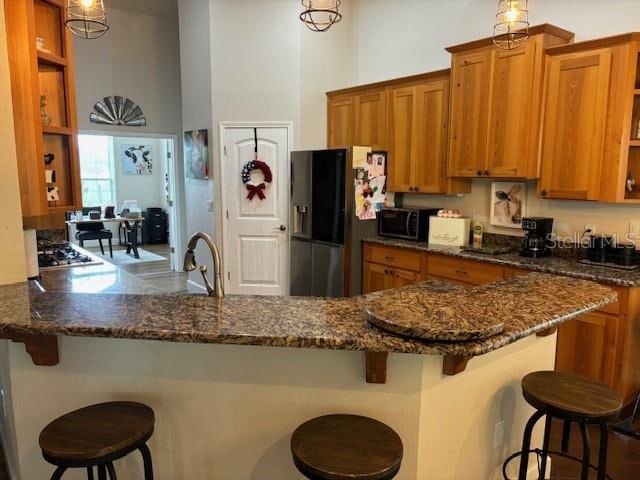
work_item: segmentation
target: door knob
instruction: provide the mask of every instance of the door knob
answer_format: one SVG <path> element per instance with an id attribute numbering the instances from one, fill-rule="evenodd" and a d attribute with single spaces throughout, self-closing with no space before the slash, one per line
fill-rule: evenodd
<path id="1" fill-rule="evenodd" d="M 277 229 L 281 231 L 286 231 L 286 226 L 284 225 L 279 225 L 281 226 Z"/>

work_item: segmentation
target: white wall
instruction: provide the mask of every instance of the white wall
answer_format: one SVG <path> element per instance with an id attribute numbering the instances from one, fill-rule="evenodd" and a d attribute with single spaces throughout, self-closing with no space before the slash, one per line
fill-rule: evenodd
<path id="1" fill-rule="evenodd" d="M 0 103 L 3 107 L 0 111 L 0 178 L 0 284 L 7 284 L 25 281 L 27 276 L 22 229 L 22 218 L 20 202 L 13 118 L 11 107 L 5 108 L 12 104 L 4 13 L 4 0 L 0 0 Z M 9 372 L 8 340 L 0 340 L 0 442 L 4 447 L 9 464 L 9 473 L 11 478 L 18 474 L 17 465 L 14 460 L 16 457 L 14 449 L 15 442 L 13 425 L 12 394 Z"/>
<path id="2" fill-rule="evenodd" d="M 78 118 L 80 130 L 88 130 L 165 133 L 178 134 L 181 128 L 181 118 L 179 56 L 177 23 L 175 18 L 159 17 L 110 8 L 106 1 L 108 20 L 111 28 L 103 37 L 90 41 L 79 39 L 74 40 Z M 96 101 L 110 95 L 120 95 L 128 97 L 138 104 L 146 115 L 147 127 L 113 127 L 89 122 L 89 115 Z"/>
<path id="3" fill-rule="evenodd" d="M 490 35 L 497 4 L 496 0 L 399 0 L 393 3 L 383 0 L 352 0 L 357 69 L 356 83 L 367 83 L 451 66 L 445 47 Z M 531 24 L 551 23 L 575 32 L 577 41 L 603 36 L 640 30 L 640 4 L 632 0 L 619 0 L 604 2 L 597 0 L 538 0 L 530 3 Z M 528 214 L 552 216 L 556 219 L 556 231 L 564 233 L 582 232 L 586 223 L 595 224 L 600 232 L 626 234 L 629 220 L 640 221 L 640 208 L 591 202 L 543 201 L 535 198 L 535 182 L 530 182 L 528 192 Z M 490 181 L 474 180 L 472 193 L 459 198 L 419 195 L 405 195 L 405 205 L 462 208 L 464 213 L 482 220 L 490 231 L 511 234 L 518 230 L 489 227 Z"/>
<path id="4" fill-rule="evenodd" d="M 209 0 L 179 0 L 180 53 L 182 82 L 184 86 L 182 93 L 182 117 L 183 131 L 207 129 L 209 133 L 210 178 L 206 180 L 184 178 L 185 206 L 183 218 L 187 238 L 198 230 L 215 236 L 217 210 L 209 211 L 208 204 L 215 201 L 215 175 L 213 171 L 214 134 L 212 107 L 210 13 Z M 213 271 L 209 254 L 199 245 L 197 252 L 199 261 L 209 264 L 209 271 Z M 203 284 L 198 272 L 190 273 L 191 280 Z"/>
<path id="5" fill-rule="evenodd" d="M 510 452 L 519 450 L 525 419 L 533 412 L 521 396 L 520 379 L 529 372 L 552 368 L 555 349 L 555 336 L 540 338 L 533 336 L 471 361 L 463 374 L 443 377 L 441 356 L 394 354 L 389 355 L 387 384 L 365 384 L 364 352 L 223 345 L 205 345 L 98 338 L 61 337 L 60 342 L 60 364 L 54 367 L 35 367 L 21 345 L 10 344 L 19 456 L 24 480 L 48 478 L 53 469 L 44 461 L 37 445 L 38 433 L 51 419 L 85 405 L 112 400 L 142 401 L 154 408 L 157 426 L 149 443 L 157 478 L 183 480 L 301 480 L 291 460 L 290 437 L 297 426 L 311 418 L 332 413 L 352 413 L 376 418 L 396 429 L 404 444 L 403 466 L 396 480 L 496 480 L 502 476 L 492 474 Z M 120 480 L 141 479 L 141 456 L 133 454 L 115 463 Z M 504 420 L 505 444 L 492 449 L 494 424 Z M 86 479 L 81 469 L 65 473 L 64 480 Z M 539 430 L 532 445 L 540 446 Z"/>

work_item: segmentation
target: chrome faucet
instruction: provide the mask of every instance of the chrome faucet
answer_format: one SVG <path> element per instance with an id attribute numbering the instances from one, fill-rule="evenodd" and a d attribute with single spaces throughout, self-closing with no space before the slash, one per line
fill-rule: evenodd
<path id="1" fill-rule="evenodd" d="M 189 272 L 194 271 L 197 267 L 194 250 L 199 240 L 202 239 L 208 246 L 212 254 L 214 270 L 213 274 L 214 280 L 213 286 L 207 276 L 207 266 L 203 264 L 199 268 L 205 283 L 206 288 L 209 296 L 220 298 L 224 298 L 224 293 L 221 274 L 221 258 L 218 248 L 212 238 L 204 232 L 198 232 L 193 235 L 189 241 L 186 253 L 184 259 L 184 264 L 183 268 L 185 272 Z"/>

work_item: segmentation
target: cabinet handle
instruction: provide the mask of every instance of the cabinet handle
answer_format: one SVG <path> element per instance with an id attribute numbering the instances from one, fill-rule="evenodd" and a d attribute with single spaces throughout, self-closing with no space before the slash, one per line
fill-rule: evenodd
<path id="1" fill-rule="evenodd" d="M 482 171 L 480 170 L 478 170 L 477 173 L 478 176 L 482 176 Z"/>
<path id="2" fill-rule="evenodd" d="M 395 259 L 395 257 L 387 256 L 383 257 L 386 259 L 384 260 L 390 261 L 394 261 Z"/>
<path id="3" fill-rule="evenodd" d="M 547 196 L 548 194 L 549 193 L 545 190 L 542 190 L 541 192 L 541 196 Z"/>
<path id="4" fill-rule="evenodd" d="M 419 188 L 418 187 L 414 187 L 414 191 L 417 192 L 419 191 Z"/>
<path id="5" fill-rule="evenodd" d="M 489 171 L 487 170 L 485 170 L 484 173 L 485 176 L 489 176 Z"/>
<path id="6" fill-rule="evenodd" d="M 468 272 L 463 270 L 456 270 L 456 273 L 459 275 L 467 276 L 468 274 Z"/>

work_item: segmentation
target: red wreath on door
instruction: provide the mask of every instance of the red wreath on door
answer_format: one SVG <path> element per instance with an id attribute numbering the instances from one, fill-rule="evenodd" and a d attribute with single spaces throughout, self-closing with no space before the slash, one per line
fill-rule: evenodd
<path id="1" fill-rule="evenodd" d="M 247 197 L 248 200 L 252 200 L 256 195 L 260 200 L 264 200 L 266 196 L 264 192 L 267 183 L 271 183 L 273 179 L 270 167 L 263 161 L 256 159 L 248 162 L 244 165 L 242 172 L 242 180 L 246 187 L 248 192 Z M 257 185 L 251 184 L 251 172 L 255 170 L 260 170 L 264 177 L 264 181 Z"/>

